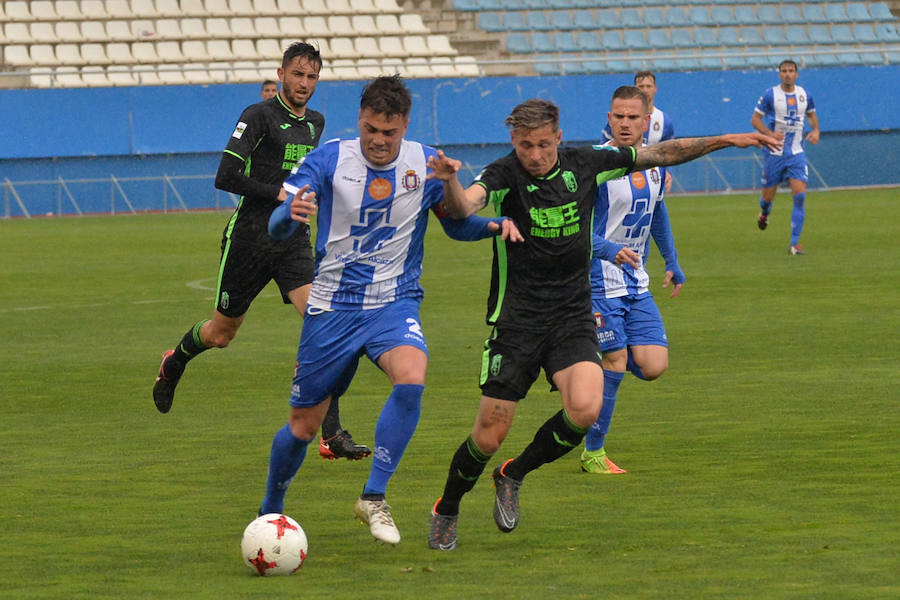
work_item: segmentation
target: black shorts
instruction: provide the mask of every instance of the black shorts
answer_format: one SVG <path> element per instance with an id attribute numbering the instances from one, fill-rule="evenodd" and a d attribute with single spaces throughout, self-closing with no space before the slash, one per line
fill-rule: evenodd
<path id="1" fill-rule="evenodd" d="M 591 320 L 577 319 L 556 326 L 543 332 L 528 331 L 512 327 L 495 327 L 490 338 L 485 342 L 480 383 L 482 393 L 486 396 L 503 400 L 518 401 L 524 398 L 543 367 L 548 382 L 553 386 L 552 375 L 578 362 L 589 361 L 599 365 L 601 361 L 595 323 Z"/>
<path id="2" fill-rule="evenodd" d="M 280 244 L 264 245 L 256 244 L 237 239 L 223 238 L 215 309 L 227 317 L 237 318 L 245 314 L 254 299 L 273 278 L 281 291 L 283 303 L 290 303 L 287 293 L 312 282 L 314 272 L 314 260 L 309 238 L 297 235 Z"/>

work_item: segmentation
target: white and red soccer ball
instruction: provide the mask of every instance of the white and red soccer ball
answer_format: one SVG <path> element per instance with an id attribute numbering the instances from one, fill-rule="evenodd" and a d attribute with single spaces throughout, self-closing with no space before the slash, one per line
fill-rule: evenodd
<path id="1" fill-rule="evenodd" d="M 241 548 L 244 562 L 261 576 L 278 575 L 291 575 L 301 567 L 307 557 L 308 541 L 305 533 L 299 524 L 289 516 L 276 513 L 270 513 L 258 517 L 247 526 L 243 534 Z"/>

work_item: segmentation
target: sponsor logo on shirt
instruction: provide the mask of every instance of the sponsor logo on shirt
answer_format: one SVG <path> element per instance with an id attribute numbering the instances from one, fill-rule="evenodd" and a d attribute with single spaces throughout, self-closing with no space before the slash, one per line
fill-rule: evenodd
<path id="1" fill-rule="evenodd" d="M 532 207 L 529 211 L 532 223 L 530 233 L 533 237 L 550 238 L 566 237 L 580 233 L 580 218 L 577 203 L 573 201 L 564 205 L 552 207 Z"/>
<path id="2" fill-rule="evenodd" d="M 636 172 L 631 175 L 631 181 L 633 186 L 637 189 L 642 189 L 646 187 L 647 183 L 645 178 L 642 172 Z"/>
<path id="3" fill-rule="evenodd" d="M 497 354 L 492 357 L 490 365 L 490 371 L 491 375 L 496 376 L 499 374 L 503 357 L 501 354 Z"/>
<path id="4" fill-rule="evenodd" d="M 389 197 L 393 190 L 391 183 L 386 178 L 379 177 L 371 181 L 368 187 L 369 196 L 376 200 L 383 200 Z"/>
<path id="5" fill-rule="evenodd" d="M 232 137 L 236 139 L 241 139 L 242 136 L 247 126 L 247 124 L 243 122 L 238 122 L 234 131 Z"/>

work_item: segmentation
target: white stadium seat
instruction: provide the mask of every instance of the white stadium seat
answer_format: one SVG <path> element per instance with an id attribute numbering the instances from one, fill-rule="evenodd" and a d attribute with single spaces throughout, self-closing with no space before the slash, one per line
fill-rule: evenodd
<path id="1" fill-rule="evenodd" d="M 352 38 L 348 37 L 338 37 L 330 39 L 330 46 L 331 50 L 330 55 L 336 58 L 356 58 L 358 55 Z"/>
<path id="2" fill-rule="evenodd" d="M 105 9 L 110 18 L 127 19 L 131 18 L 134 16 L 127 0 L 105 0 Z"/>
<path id="3" fill-rule="evenodd" d="M 406 56 L 406 52 L 404 48 L 400 37 L 392 36 L 379 38 L 379 46 L 383 56 L 391 58 L 401 58 Z"/>
<path id="4" fill-rule="evenodd" d="M 204 17 L 210 14 L 205 5 L 203 0 L 180 0 L 180 14 L 186 17 Z"/>
<path id="5" fill-rule="evenodd" d="M 348 15 L 353 13 L 351 6 L 350 8 L 349 0 L 325 0 L 325 4 L 328 10 L 329 14 L 336 15 L 341 14 Z"/>
<path id="6" fill-rule="evenodd" d="M 232 15 L 237 16 L 253 16 L 256 14 L 252 0 L 229 0 L 228 4 Z"/>
<path id="7" fill-rule="evenodd" d="M 333 16 L 327 17 L 327 31 L 336 36 L 354 36 L 356 33 L 352 25 L 349 17 L 345 15 L 337 15 Z"/>
<path id="8" fill-rule="evenodd" d="M 232 42 L 232 55 L 235 59 L 242 60 L 257 60 L 260 58 L 258 54 L 255 42 L 251 39 L 237 39 Z"/>
<path id="9" fill-rule="evenodd" d="M 155 26 L 158 39 L 166 40 L 168 39 L 179 40 L 186 36 L 183 33 L 178 19 L 160 19 L 155 22 Z"/>
<path id="10" fill-rule="evenodd" d="M 365 58 L 382 58 L 382 52 L 378 44 L 378 42 L 375 37 L 359 36 L 354 39 L 354 45 L 358 56 Z"/>
<path id="11" fill-rule="evenodd" d="M 89 65 L 81 67 L 80 75 L 84 85 L 92 87 L 104 87 L 110 85 L 109 81 L 106 75 L 106 71 L 103 66 L 95 65 Z"/>
<path id="12" fill-rule="evenodd" d="M 161 16 L 153 0 L 130 0 L 129 7 L 132 16 L 140 18 L 157 18 Z"/>
<path id="13" fill-rule="evenodd" d="M 134 67 L 132 71 L 138 85 L 161 85 L 162 83 L 158 75 L 154 66 L 140 66 Z"/>
<path id="14" fill-rule="evenodd" d="M 425 26 L 421 16 L 417 14 L 401 14 L 399 17 L 400 24 L 404 31 L 410 34 L 425 34 L 430 33 L 430 30 Z"/>
<path id="15" fill-rule="evenodd" d="M 3 52 L 4 63 L 13 66 L 27 66 L 35 64 L 31 57 L 28 46 L 23 44 L 12 44 L 4 47 Z"/>
<path id="16" fill-rule="evenodd" d="M 459 54 L 457 50 L 451 46 L 448 35 L 442 34 L 434 34 L 432 35 L 428 35 L 426 39 L 428 46 L 434 55 L 454 55 Z"/>
<path id="17" fill-rule="evenodd" d="M 284 51 L 280 43 L 277 39 L 261 39 L 256 42 L 257 48 L 257 53 L 261 59 L 268 60 L 273 60 L 277 62 L 281 60 Z"/>
<path id="18" fill-rule="evenodd" d="M 404 66 L 400 68 L 400 72 L 404 77 L 417 78 L 426 78 L 433 77 L 434 73 L 431 68 L 427 58 L 421 57 L 411 57 L 406 59 Z"/>
<path id="19" fill-rule="evenodd" d="M 375 16 L 375 24 L 378 31 L 383 35 L 398 35 L 404 32 L 396 15 L 390 14 L 380 14 Z"/>
<path id="20" fill-rule="evenodd" d="M 458 74 L 463 77 L 476 77 L 480 76 L 480 69 L 474 56 L 463 55 L 455 58 L 455 63 Z"/>
<path id="21" fill-rule="evenodd" d="M 302 20 L 301 17 L 295 16 L 288 16 L 286 17 L 280 17 L 278 20 L 279 29 L 282 37 L 285 36 L 296 36 L 297 40 L 303 38 L 307 33 Z"/>
<path id="22" fill-rule="evenodd" d="M 132 64 L 136 62 L 131 52 L 130 45 L 124 42 L 113 42 L 106 44 L 106 53 L 109 59 L 112 64 Z"/>
<path id="23" fill-rule="evenodd" d="M 29 24 L 28 28 L 29 38 L 24 42 L 47 43 L 53 43 L 59 40 L 58 39 L 54 25 L 52 22 L 37 22 Z M 14 41 L 7 37 L 8 41 Z M 10 23 L 8 26 L 14 24 Z"/>
<path id="24" fill-rule="evenodd" d="M 431 54 L 424 37 L 420 35 L 405 35 L 403 38 L 403 44 L 408 56 L 427 56 Z"/>
<path id="25" fill-rule="evenodd" d="M 298 15 L 303 13 L 303 9 L 300 0 L 277 0 L 276 4 L 278 8 L 278 15 Z"/>
<path id="26" fill-rule="evenodd" d="M 373 0 L 348 0 L 351 11 L 354 14 L 375 14 L 378 12 L 374 5 Z"/>
<path id="27" fill-rule="evenodd" d="M 81 0 L 81 10 L 84 20 L 104 20 L 109 18 L 109 16 L 105 9 L 105 6 L 102 0 Z"/>
<path id="28" fill-rule="evenodd" d="M 42 21 L 46 22 L 58 20 L 59 18 L 55 6 L 55 2 L 47 0 L 32 0 L 30 3 L 30 11 L 33 18 L 38 21 Z"/>
<path id="29" fill-rule="evenodd" d="M 52 69 L 49 67 L 34 67 L 29 70 L 29 80 L 31 87 L 40 88 L 49 88 L 53 86 Z"/>
<path id="30" fill-rule="evenodd" d="M 356 35 L 369 36 L 379 35 L 379 30 L 372 15 L 355 15 L 351 17 L 351 25 L 356 34 Z"/>
<path id="31" fill-rule="evenodd" d="M 456 77 L 457 72 L 451 58 L 447 56 L 435 56 L 430 59 L 431 67 L 434 72 L 436 77 Z"/>
<path id="32" fill-rule="evenodd" d="M 215 82 L 223 83 L 229 80 L 231 68 L 231 63 L 225 62 L 212 62 L 207 65 L 211 79 Z"/>
<path id="33" fill-rule="evenodd" d="M 33 40 L 27 23 L 15 22 L 13 23 L 7 23 L 4 27 L 4 35 L 8 43 L 18 43 L 27 44 L 38 40 Z"/>
<path id="34" fill-rule="evenodd" d="M 136 42 L 131 45 L 132 54 L 137 62 L 141 64 L 155 64 L 159 62 L 159 58 L 156 52 L 154 43 L 150 42 Z"/>
<path id="35" fill-rule="evenodd" d="M 253 20 L 253 25 L 258 37 L 273 38 L 281 37 L 281 32 L 278 20 L 274 17 L 258 17 Z"/>
<path id="36" fill-rule="evenodd" d="M 155 51 L 161 62 L 170 63 L 184 62 L 185 58 L 181 51 L 181 47 L 178 41 L 160 41 L 155 43 Z"/>
<path id="37" fill-rule="evenodd" d="M 33 20 L 29 7 L 29 2 L 23 1 L 6 1 L 5 6 L 6 19 L 9 21 L 29 21 Z"/>
<path id="38" fill-rule="evenodd" d="M 175 85 L 188 83 L 184 73 L 180 65 L 167 65 L 163 64 L 158 66 L 158 77 L 162 83 Z"/>
<path id="39" fill-rule="evenodd" d="M 109 64 L 110 61 L 106 53 L 106 49 L 104 44 L 93 42 L 80 44 L 80 52 L 85 65 L 104 65 Z"/>
<path id="40" fill-rule="evenodd" d="M 380 60 L 373 58 L 362 58 L 357 61 L 356 67 L 361 78 L 366 79 L 377 77 L 386 73 L 386 69 L 382 67 Z"/>
<path id="41" fill-rule="evenodd" d="M 205 26 L 208 38 L 216 39 L 228 39 L 234 36 L 227 19 L 219 17 L 215 17 L 205 19 Z"/>
<path id="42" fill-rule="evenodd" d="M 359 74 L 355 67 L 355 61 L 348 59 L 336 59 L 323 66 L 320 72 L 320 77 L 329 80 L 344 80 L 359 79 Z"/>
<path id="43" fill-rule="evenodd" d="M 183 56 L 190 62 L 206 62 L 210 60 L 210 56 L 208 52 L 206 42 L 201 40 L 186 40 L 181 43 L 181 51 Z"/>
<path id="44" fill-rule="evenodd" d="M 250 38 L 256 37 L 257 32 L 256 31 L 253 19 L 246 17 L 234 17 L 229 20 L 229 28 L 233 37 Z"/>
<path id="45" fill-rule="evenodd" d="M 303 19 L 304 28 L 308 35 L 317 36 L 321 36 L 330 35 L 328 27 L 324 16 L 308 16 Z"/>
<path id="46" fill-rule="evenodd" d="M 398 14 L 403 13 L 403 8 L 399 6 L 396 0 L 373 0 L 373 3 L 378 14 Z"/>
<path id="47" fill-rule="evenodd" d="M 217 40 L 213 39 L 206 42 L 207 50 L 211 60 L 219 60 L 228 59 L 232 56 L 231 43 L 227 40 Z"/>
<path id="48" fill-rule="evenodd" d="M 84 19 L 78 0 L 57 0 L 55 3 L 55 8 L 58 18 L 62 20 L 80 20 Z"/>
<path id="49" fill-rule="evenodd" d="M 68 41 L 81 41 L 100 42 L 109 41 L 110 37 L 106 29 L 105 24 L 101 21 L 82 21 L 80 24 L 80 31 L 77 23 L 71 22 L 57 22 L 57 34 L 61 40 Z M 69 27 L 74 27 L 75 31 L 68 31 Z"/>
<path id="50" fill-rule="evenodd" d="M 130 41 L 134 40 L 134 35 L 128 21 L 120 20 L 109 20 L 105 25 L 108 39 L 115 41 Z"/>
<path id="51" fill-rule="evenodd" d="M 210 37 L 207 33 L 205 26 L 204 20 L 199 18 L 187 18 L 180 20 L 180 23 L 182 32 L 187 39 L 202 39 L 204 40 Z"/>
<path id="52" fill-rule="evenodd" d="M 56 67 L 52 73 L 58 87 L 82 87 L 84 84 L 77 68 L 71 67 Z"/>
<path id="53" fill-rule="evenodd" d="M 331 14 L 329 9 L 324 0 L 301 0 L 304 14 L 309 15 L 326 15 Z"/>
<path id="54" fill-rule="evenodd" d="M 130 21 L 130 27 L 133 35 L 133 39 L 140 40 L 155 39 L 157 35 L 154 22 L 150 20 L 142 19 L 140 20 L 136 20 Z"/>
<path id="55" fill-rule="evenodd" d="M 131 86 L 136 84 L 136 79 L 129 66 L 121 65 L 112 65 L 107 68 L 107 77 L 111 85 L 118 86 Z"/>
<path id="56" fill-rule="evenodd" d="M 273 16 L 281 14 L 276 4 L 275 0 L 253 0 L 253 5 L 255 12 L 255 14 L 267 16 Z"/>
<path id="57" fill-rule="evenodd" d="M 79 45 L 74 43 L 63 43 L 56 45 L 55 52 L 58 64 L 66 66 L 75 65 L 80 65 L 84 63 L 84 61 L 81 55 Z"/>
<path id="58" fill-rule="evenodd" d="M 155 5 L 157 16 L 161 18 L 175 18 L 180 17 L 184 14 L 179 4 L 178 0 L 155 0 Z M 134 0 L 137 2 L 142 2 L 142 0 Z"/>
<path id="59" fill-rule="evenodd" d="M 48 44 L 33 44 L 29 46 L 29 54 L 32 64 L 50 66 L 55 66 L 59 64 L 59 62 L 55 54 L 54 47 Z"/>
<path id="60" fill-rule="evenodd" d="M 187 83 L 206 85 L 204 84 L 210 84 L 215 82 L 212 75 L 208 69 L 199 67 L 205 67 L 205 65 L 199 64 L 189 64 L 184 65 L 183 74 Z"/>

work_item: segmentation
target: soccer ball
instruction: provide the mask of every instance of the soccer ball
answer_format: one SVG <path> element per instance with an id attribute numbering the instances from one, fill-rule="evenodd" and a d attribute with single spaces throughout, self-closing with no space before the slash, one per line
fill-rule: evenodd
<path id="1" fill-rule="evenodd" d="M 241 548 L 244 562 L 261 576 L 274 575 L 291 575 L 301 567 L 307 556 L 308 542 L 305 532 L 297 522 L 289 516 L 277 513 L 270 513 L 258 517 L 247 526 L 243 534 Z"/>

